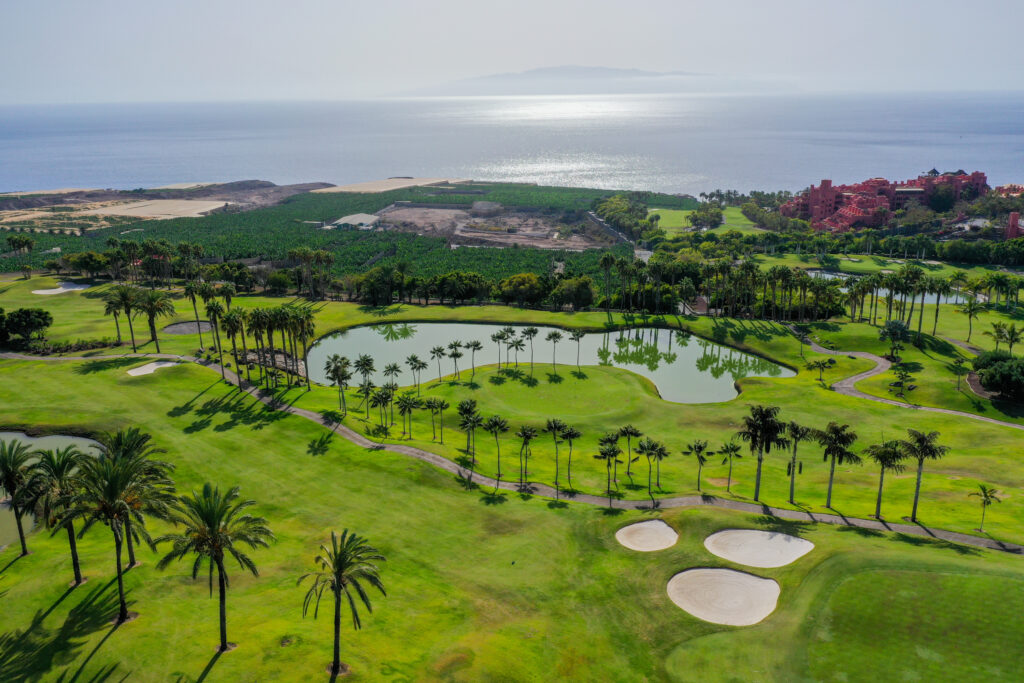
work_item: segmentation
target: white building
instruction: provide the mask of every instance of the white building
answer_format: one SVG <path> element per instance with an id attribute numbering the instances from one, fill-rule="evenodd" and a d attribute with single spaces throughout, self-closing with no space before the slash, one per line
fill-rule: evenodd
<path id="1" fill-rule="evenodd" d="M 355 228 L 362 230 L 370 230 L 376 227 L 380 222 L 380 217 L 372 214 L 359 213 L 354 215 L 345 216 L 331 223 L 328 228 L 342 227 Z"/>

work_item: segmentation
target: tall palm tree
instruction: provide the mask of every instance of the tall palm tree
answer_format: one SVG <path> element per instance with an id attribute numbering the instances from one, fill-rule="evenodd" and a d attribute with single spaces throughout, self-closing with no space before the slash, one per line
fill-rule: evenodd
<path id="1" fill-rule="evenodd" d="M 790 485 L 789 496 L 789 503 L 795 505 L 795 479 L 798 468 L 797 452 L 799 443 L 813 437 L 815 432 L 810 428 L 799 424 L 794 421 L 790 421 L 786 427 L 787 431 L 787 436 L 791 450 L 791 460 L 789 464 Z"/>
<path id="2" fill-rule="evenodd" d="M 972 322 L 983 312 L 984 308 L 975 298 L 971 297 L 962 303 L 960 308 L 956 309 L 959 313 L 965 314 L 968 318 L 969 326 L 969 333 L 966 341 L 969 343 L 973 329 Z"/>
<path id="3" fill-rule="evenodd" d="M 350 367 L 350 362 L 348 358 L 337 354 L 330 354 L 326 360 L 324 370 L 325 374 L 330 381 L 338 387 L 339 397 L 339 406 L 342 410 L 343 415 L 347 415 L 347 404 L 345 396 L 345 392 L 349 383 L 353 377 Z"/>
<path id="4" fill-rule="evenodd" d="M 353 365 L 356 372 L 361 375 L 364 383 L 368 381 L 370 376 L 375 372 L 375 366 L 373 358 L 366 354 L 360 354 L 357 358 Z"/>
<path id="5" fill-rule="evenodd" d="M 546 335 L 545 339 L 552 343 L 553 352 L 552 363 L 553 371 L 555 371 L 556 365 L 556 358 L 557 344 L 562 338 L 562 334 L 556 330 L 552 330 Z"/>
<path id="6" fill-rule="evenodd" d="M 220 653 L 228 650 L 226 618 L 226 594 L 229 582 L 224 560 L 229 556 L 254 576 L 259 576 L 256 564 L 238 548 L 243 545 L 253 549 L 267 547 L 274 537 L 265 519 L 244 512 L 256 502 L 252 500 L 239 500 L 239 487 L 233 487 L 223 494 L 209 483 L 205 483 L 201 492 L 182 496 L 167 519 L 175 525 L 183 527 L 182 531 L 166 534 L 155 540 L 155 544 L 170 543 L 172 548 L 157 564 L 158 569 L 165 569 L 171 562 L 195 555 L 191 576 L 195 580 L 204 563 L 209 566 L 209 589 L 212 598 L 214 569 L 216 567 L 219 599 Z"/>
<path id="7" fill-rule="evenodd" d="M 581 342 L 585 335 L 584 331 L 579 329 L 570 330 L 569 336 L 571 340 L 577 343 L 577 369 L 580 370 L 580 364 Z"/>
<path id="8" fill-rule="evenodd" d="M 763 461 L 765 454 L 770 452 L 772 447 L 784 447 L 788 444 L 784 436 L 786 425 L 777 418 L 779 408 L 775 406 L 767 406 L 755 405 L 750 407 L 750 415 L 743 417 L 743 426 L 736 434 L 740 439 L 748 442 L 752 456 L 757 455 L 757 463 L 754 500 L 759 501 L 760 486 Z"/>
<path id="9" fill-rule="evenodd" d="M 501 347 L 504 340 L 503 334 L 499 331 L 494 333 L 490 337 L 491 341 L 495 343 L 498 351 L 498 364 L 499 370 L 501 367 Z"/>
<path id="10" fill-rule="evenodd" d="M 26 489 L 30 492 L 30 508 L 37 510 L 37 515 L 53 533 L 63 527 L 67 532 L 75 585 L 80 585 L 83 581 L 78 553 L 73 519 L 62 519 L 62 515 L 66 509 L 66 503 L 74 494 L 78 487 L 77 479 L 82 462 L 87 456 L 75 446 L 67 446 L 61 449 L 43 450 L 34 452 L 37 460 L 31 467 L 31 475 Z"/>
<path id="11" fill-rule="evenodd" d="M 28 485 L 32 472 L 32 466 L 30 459 L 32 452 L 29 445 L 19 440 L 15 439 L 7 441 L 0 441 L 0 488 L 10 499 L 10 506 L 15 519 L 22 551 L 21 556 L 29 555 L 22 523 L 22 517 L 26 509 L 25 505 L 30 492 Z"/>
<path id="12" fill-rule="evenodd" d="M 515 352 L 515 367 L 518 368 L 518 352 L 525 350 L 525 344 L 522 338 L 516 338 L 511 340 L 509 344 L 509 348 Z"/>
<path id="13" fill-rule="evenodd" d="M 420 408 L 422 404 L 418 398 L 411 392 L 405 392 L 399 396 L 397 401 L 399 412 L 403 419 L 403 434 L 406 434 L 406 422 L 408 422 L 408 438 L 412 440 L 412 417 L 414 410 Z"/>
<path id="14" fill-rule="evenodd" d="M 103 298 L 104 304 L 104 315 L 109 315 L 114 318 L 118 345 L 122 344 L 122 336 L 119 321 L 122 310 L 120 303 L 117 298 L 108 292 Z"/>
<path id="15" fill-rule="evenodd" d="M 242 366 L 239 360 L 237 345 L 237 338 L 240 334 L 244 337 L 244 325 L 242 312 L 237 308 L 224 313 L 220 318 L 220 325 L 230 340 L 232 348 L 232 356 L 234 361 L 237 380 L 237 385 L 240 392 L 242 389 Z"/>
<path id="16" fill-rule="evenodd" d="M 137 348 L 132 321 L 135 313 L 138 309 L 137 306 L 140 296 L 140 289 L 134 286 L 121 284 L 112 286 L 107 292 L 107 298 L 111 301 L 115 302 L 125 316 L 128 323 L 132 343 L 133 353 L 137 352 Z"/>
<path id="17" fill-rule="evenodd" d="M 571 468 L 573 448 L 573 442 L 581 437 L 581 432 L 576 428 L 570 425 L 566 425 L 560 437 L 568 443 L 569 449 L 567 460 L 567 480 L 570 491 L 573 491 L 571 476 Z"/>
<path id="18" fill-rule="evenodd" d="M 141 290 L 135 305 L 138 311 L 146 316 L 150 332 L 151 338 L 155 345 L 157 353 L 161 353 L 156 329 L 156 318 L 172 316 L 175 312 L 175 307 L 170 297 L 167 293 L 154 290 Z"/>
<path id="19" fill-rule="evenodd" d="M 656 442 L 656 448 L 653 455 L 656 465 L 656 484 L 660 491 L 662 489 L 660 482 L 660 463 L 669 457 L 670 452 L 666 446 L 660 442 Z"/>
<path id="20" fill-rule="evenodd" d="M 475 352 L 483 350 L 483 344 L 478 340 L 471 340 L 465 343 L 465 348 L 471 351 L 471 380 L 475 375 Z"/>
<path id="21" fill-rule="evenodd" d="M 606 468 L 607 483 L 606 487 L 606 491 L 608 498 L 608 507 L 612 508 L 612 470 L 613 464 L 618 462 L 618 455 L 621 454 L 621 449 L 613 442 L 608 442 L 601 445 L 598 454 L 594 456 L 597 459 L 604 461 Z"/>
<path id="22" fill-rule="evenodd" d="M 438 383 L 440 383 L 442 378 L 441 361 L 447 354 L 446 349 L 442 346 L 436 346 L 431 348 L 430 353 L 431 357 L 437 361 L 438 367 Z"/>
<path id="23" fill-rule="evenodd" d="M 493 415 L 483 423 L 483 429 L 492 435 L 495 440 L 497 459 L 497 468 L 495 492 L 498 490 L 501 478 L 501 466 L 500 443 L 499 436 L 509 430 L 509 425 L 506 419 L 497 415 Z"/>
<path id="24" fill-rule="evenodd" d="M 936 277 L 931 279 L 931 290 L 936 296 L 934 315 L 932 336 L 936 335 L 940 311 L 943 298 L 947 298 L 952 292 L 952 285 L 948 279 Z"/>
<path id="25" fill-rule="evenodd" d="M 900 441 L 900 445 L 906 458 L 917 460 L 917 466 L 915 492 L 911 518 L 911 522 L 917 522 L 917 513 L 924 462 L 928 460 L 939 460 L 950 448 L 938 443 L 939 432 L 935 431 L 927 433 L 912 429 L 908 429 L 908 439 Z"/>
<path id="26" fill-rule="evenodd" d="M 444 410 L 450 409 L 450 404 L 446 401 L 442 399 L 438 399 L 436 406 L 438 415 L 438 423 L 440 439 L 440 442 L 443 446 L 443 432 L 444 428 L 443 415 Z"/>
<path id="27" fill-rule="evenodd" d="M 300 585 L 307 578 L 313 580 L 303 602 L 303 616 L 307 615 L 310 605 L 315 604 L 314 619 L 318 614 L 320 600 L 326 590 L 334 597 L 334 625 L 333 658 L 330 669 L 332 675 L 337 676 L 344 672 L 340 659 L 340 632 L 342 596 L 346 599 L 352 619 L 353 627 L 357 630 L 361 628 L 361 620 L 356 599 L 362 602 L 368 612 L 372 612 L 372 606 L 367 589 L 374 586 L 383 596 L 387 595 L 379 574 L 379 568 L 376 563 L 385 561 L 385 557 L 375 548 L 369 545 L 366 539 L 345 529 L 340 537 L 332 530 L 330 546 L 321 544 L 319 555 L 314 559 L 318 569 L 299 578 Z"/>
<path id="28" fill-rule="evenodd" d="M 146 458 L 128 457 L 109 457 L 102 455 L 97 458 L 86 458 L 82 462 L 78 488 L 68 501 L 68 507 L 61 519 L 83 519 L 84 523 L 78 535 L 80 539 L 98 520 L 111 529 L 115 546 L 115 564 L 119 601 L 118 624 L 128 620 L 128 614 L 123 582 L 122 551 L 125 536 L 133 532 L 125 527 L 129 519 L 135 522 L 136 527 L 142 527 L 142 517 L 137 512 L 138 501 L 147 500 L 150 508 L 165 508 L 173 499 L 173 486 L 169 480 L 162 480 L 148 472 Z"/>
<path id="29" fill-rule="evenodd" d="M 707 462 L 710 456 L 716 452 L 708 450 L 708 441 L 698 439 L 691 442 L 682 452 L 683 455 L 692 456 L 696 459 L 698 465 L 697 472 L 697 491 L 701 492 L 701 480 L 702 468 Z"/>
<path id="30" fill-rule="evenodd" d="M 719 454 L 723 455 L 723 459 L 722 464 L 728 464 L 727 492 L 731 492 L 731 484 L 734 459 L 738 459 L 742 458 L 741 449 L 740 445 L 732 441 L 723 444 L 720 448 Z"/>
<path id="31" fill-rule="evenodd" d="M 979 484 L 979 491 L 968 494 L 970 496 L 979 498 L 982 510 L 981 523 L 977 531 L 984 533 L 985 514 L 988 506 L 1002 501 L 997 495 L 999 491 L 984 484 Z"/>
<path id="32" fill-rule="evenodd" d="M 627 476 L 631 476 L 631 465 L 634 460 L 632 456 L 631 438 L 640 438 L 643 434 L 640 430 L 631 424 L 627 424 L 618 430 L 619 435 L 627 439 L 626 460 L 627 467 L 626 472 Z"/>
<path id="33" fill-rule="evenodd" d="M 454 364 L 454 374 L 456 379 L 460 379 L 460 374 L 458 368 L 458 359 L 463 356 L 461 349 L 463 346 L 461 341 L 457 340 L 454 340 L 447 345 L 448 353 L 448 357 L 452 359 Z"/>
<path id="34" fill-rule="evenodd" d="M 537 429 L 528 425 L 523 425 L 516 431 L 515 436 L 521 440 L 521 446 L 519 454 L 520 464 L 519 470 L 520 474 L 519 479 L 519 488 L 523 489 L 525 485 L 525 479 L 527 471 L 530 443 L 537 435 Z"/>
<path id="35" fill-rule="evenodd" d="M 534 351 L 533 340 L 539 333 L 539 329 L 535 327 L 531 326 L 523 329 L 521 334 L 524 339 L 528 340 L 530 347 L 530 360 L 531 374 L 534 366 Z"/>
<path id="36" fill-rule="evenodd" d="M 221 368 L 222 375 L 222 379 L 226 379 L 223 363 L 223 354 L 219 330 L 220 321 L 225 312 L 224 306 L 218 300 L 212 300 L 205 305 L 207 315 L 210 320 L 213 330 L 213 334 L 215 342 L 215 348 Z"/>
<path id="37" fill-rule="evenodd" d="M 185 284 L 184 291 L 185 296 L 190 300 L 194 310 L 194 315 L 197 327 L 197 332 L 199 336 L 200 346 L 200 351 L 203 347 L 202 333 L 200 321 L 198 313 L 197 300 L 200 296 L 200 284 L 194 280 L 191 280 Z"/>
<path id="38" fill-rule="evenodd" d="M 543 431 L 552 435 L 555 457 L 555 468 L 554 487 L 557 501 L 559 497 L 559 492 L 558 479 L 560 470 L 559 463 L 559 451 L 558 447 L 561 442 L 562 435 L 567 425 L 561 420 L 556 418 L 552 418 L 547 420 Z"/>
<path id="39" fill-rule="evenodd" d="M 618 446 L 618 442 L 622 435 L 620 431 L 610 432 L 599 438 L 599 446 L 612 445 Z M 618 489 L 617 465 L 622 462 L 616 457 L 612 463 L 613 467 L 613 476 L 612 480 L 615 485 L 616 489 Z M 621 449 L 619 449 L 618 454 L 622 453 Z"/>
<path id="40" fill-rule="evenodd" d="M 836 464 L 859 464 L 862 459 L 849 449 L 857 438 L 856 434 L 850 430 L 850 426 L 846 424 L 841 425 L 833 421 L 828 424 L 824 430 L 818 430 L 814 436 L 823 449 L 824 460 L 830 461 L 830 470 L 826 504 L 826 508 L 831 508 L 832 491 Z"/>
<path id="41" fill-rule="evenodd" d="M 1006 329 L 1004 339 L 1008 346 L 1008 352 L 1012 355 L 1014 346 L 1020 343 L 1024 337 L 1024 328 L 1018 328 L 1015 323 L 1010 323 Z"/>
<path id="42" fill-rule="evenodd" d="M 898 441 L 892 440 L 868 446 L 863 452 L 880 467 L 880 474 L 874 518 L 881 519 L 881 509 L 885 472 L 898 473 L 904 471 L 906 467 L 901 463 L 906 457 Z"/>
<path id="43" fill-rule="evenodd" d="M 648 492 L 653 504 L 654 498 L 653 496 L 652 485 L 653 465 L 652 460 L 657 449 L 657 443 L 649 437 L 645 437 L 639 441 L 635 451 L 647 459 L 648 471 Z"/>

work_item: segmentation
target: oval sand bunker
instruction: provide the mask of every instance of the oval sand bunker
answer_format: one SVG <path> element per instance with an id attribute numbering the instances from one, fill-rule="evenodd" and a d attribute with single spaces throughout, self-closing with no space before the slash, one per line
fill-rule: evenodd
<path id="1" fill-rule="evenodd" d="M 34 290 L 31 293 L 38 295 L 54 295 L 74 291 L 84 290 L 89 288 L 92 285 L 69 282 L 58 282 L 58 288 Z"/>
<path id="2" fill-rule="evenodd" d="M 699 568 L 686 570 L 672 577 L 667 586 L 667 593 L 672 602 L 695 617 L 708 622 L 736 626 L 746 626 L 756 624 L 771 614 L 776 607 L 781 588 L 776 581 L 733 570 L 717 568 Z"/>
<path id="3" fill-rule="evenodd" d="M 169 361 L 155 361 L 127 371 L 127 374 L 131 376 L 140 376 L 154 373 L 158 369 L 168 367 L 172 367 L 179 364 L 177 362 Z"/>
<path id="4" fill-rule="evenodd" d="M 750 530 L 732 529 L 718 532 L 707 537 L 704 542 L 705 547 L 714 555 L 735 563 L 762 568 L 780 567 L 791 563 L 814 549 L 814 544 L 806 540 L 786 534 L 760 530 Z"/>
<path id="5" fill-rule="evenodd" d="M 670 547 L 676 543 L 678 535 L 670 526 L 661 520 L 648 520 L 623 527 L 616 532 L 615 537 L 620 544 L 632 550 L 643 552 L 648 552 L 662 550 Z"/>

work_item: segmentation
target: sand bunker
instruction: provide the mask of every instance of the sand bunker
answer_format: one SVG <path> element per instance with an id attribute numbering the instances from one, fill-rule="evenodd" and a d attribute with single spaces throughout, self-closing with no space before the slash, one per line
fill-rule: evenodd
<path id="1" fill-rule="evenodd" d="M 58 288 L 34 290 L 31 293 L 39 295 L 54 295 L 72 291 L 87 289 L 92 285 L 67 282 L 58 282 Z"/>
<path id="2" fill-rule="evenodd" d="M 695 617 L 708 622 L 736 626 L 746 626 L 756 624 L 771 614 L 776 607 L 781 588 L 776 581 L 729 569 L 698 568 L 686 570 L 672 577 L 667 586 L 667 593 L 672 602 Z"/>
<path id="3" fill-rule="evenodd" d="M 189 322 L 182 322 L 170 324 L 162 329 L 163 333 L 175 335 L 180 334 L 197 334 L 200 329 L 203 333 L 212 332 L 212 326 L 210 322 L 206 321 L 200 321 L 197 329 L 197 324 L 194 320 Z"/>
<path id="4" fill-rule="evenodd" d="M 809 541 L 786 534 L 760 530 L 745 530 L 735 529 L 721 531 L 707 537 L 704 542 L 705 547 L 714 555 L 735 563 L 762 568 L 780 567 L 791 563 L 814 549 L 814 544 Z"/>
<path id="5" fill-rule="evenodd" d="M 131 376 L 136 376 L 152 374 L 158 369 L 178 365 L 178 363 L 173 361 L 155 361 L 127 371 L 127 374 Z"/>
<path id="6" fill-rule="evenodd" d="M 620 544 L 634 551 L 647 552 L 663 550 L 675 544 L 679 535 L 667 524 L 660 520 L 649 520 L 625 526 L 617 531 L 615 537 Z"/>

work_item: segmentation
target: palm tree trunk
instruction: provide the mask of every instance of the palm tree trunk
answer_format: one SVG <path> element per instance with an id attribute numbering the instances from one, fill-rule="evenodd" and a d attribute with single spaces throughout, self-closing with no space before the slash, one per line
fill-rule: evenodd
<path id="1" fill-rule="evenodd" d="M 239 363 L 237 351 L 236 338 L 234 334 L 231 335 L 232 353 L 235 364 L 235 368 L 237 380 L 237 385 L 240 392 L 242 389 L 242 380 L 241 371 Z"/>
<path id="2" fill-rule="evenodd" d="M 794 498 L 795 496 L 795 480 L 797 465 L 796 454 L 795 449 L 791 460 L 790 483 L 789 500 L 790 504 L 795 504 Z"/>
<path id="3" fill-rule="evenodd" d="M 876 519 L 881 519 L 881 515 L 880 513 L 882 501 L 884 478 L 885 468 L 882 466 L 880 473 L 879 485 L 876 502 L 876 510 L 874 515 Z"/>
<path id="4" fill-rule="evenodd" d="M 155 318 L 150 317 L 149 321 L 149 325 L 151 336 L 151 340 L 155 343 L 157 353 L 161 353 L 155 325 Z"/>
<path id="5" fill-rule="evenodd" d="M 11 506 L 15 519 L 22 551 L 21 556 L 25 556 L 29 554 L 29 552 L 27 548 L 25 536 L 22 523 L 21 512 L 18 507 L 14 504 L 12 498 Z"/>
<path id="6" fill-rule="evenodd" d="M 731 494 L 731 481 L 733 466 L 733 460 L 731 456 L 729 458 L 729 467 L 727 481 L 727 492 Z"/>
<path id="7" fill-rule="evenodd" d="M 831 505 L 832 491 L 836 461 L 835 456 L 831 460 L 829 479 L 827 493 L 827 497 L 826 508 L 831 509 Z"/>
<path id="8" fill-rule="evenodd" d="M 77 550 L 77 546 L 74 531 L 73 522 L 69 522 L 67 528 L 74 575 L 75 578 L 74 585 L 80 585 L 83 580 L 80 567 L 80 563 Z"/>
<path id="9" fill-rule="evenodd" d="M 129 519 L 126 519 L 124 523 L 124 529 L 128 553 L 128 568 L 130 569 L 136 565 L 136 560 L 134 550 L 134 545 L 131 532 L 131 524 Z"/>
<path id="10" fill-rule="evenodd" d="M 495 438 L 497 458 L 497 466 L 496 481 L 495 492 L 499 489 L 498 484 L 500 484 L 501 472 L 501 464 L 500 445 L 497 433 L 494 434 Z"/>
<path id="11" fill-rule="evenodd" d="M 136 342 L 133 329 L 132 318 L 131 314 L 126 314 L 127 319 L 130 331 L 133 353 L 137 352 Z"/>
<path id="12" fill-rule="evenodd" d="M 444 445 L 443 444 L 443 411 L 439 411 L 438 415 L 438 419 L 440 436 L 440 444 Z"/>
<path id="13" fill-rule="evenodd" d="M 115 311 L 114 316 L 117 338 L 117 342 L 119 346 L 122 342 L 122 336 L 119 323 L 119 313 Z"/>
<path id="14" fill-rule="evenodd" d="M 115 544 L 116 574 L 118 586 L 119 602 L 118 624 L 124 623 L 127 619 L 128 615 L 124 591 L 123 579 L 121 563 L 122 540 L 116 531 L 114 533 Z"/>
<path id="15" fill-rule="evenodd" d="M 241 334 L 241 338 L 243 349 L 243 357 L 245 360 L 245 365 L 246 379 L 249 384 L 251 384 L 251 373 L 249 368 L 250 364 L 248 362 L 248 354 L 246 338 L 246 334 L 244 328 L 243 329 Z M 237 358 L 236 363 L 237 365 Z"/>
<path id="16" fill-rule="evenodd" d="M 201 328 L 196 301 L 195 299 L 192 299 L 193 308 L 197 325 L 197 331 L 199 335 L 200 348 L 203 348 L 203 344 Z"/>
<path id="17" fill-rule="evenodd" d="M 763 459 L 763 453 L 759 448 L 757 463 L 755 486 L 755 493 L 754 498 L 755 502 L 759 501 L 759 493 L 761 480 Z"/>
<path id="18" fill-rule="evenodd" d="M 332 662 L 332 674 L 340 674 L 341 667 L 340 658 L 340 634 L 341 612 L 341 597 L 340 590 L 335 590 L 334 593 L 335 600 L 334 619 L 333 661 Z"/>
<path id="19" fill-rule="evenodd" d="M 653 503 L 654 500 L 652 488 L 652 464 L 650 456 L 648 454 L 647 458 L 648 464 L 648 493 Z"/>
<path id="20" fill-rule="evenodd" d="M 225 571 L 222 562 L 217 562 L 218 575 L 219 603 L 220 646 L 218 651 L 223 652 L 228 650 L 226 619 L 226 595 L 227 585 Z"/>
<path id="21" fill-rule="evenodd" d="M 922 475 L 923 471 L 923 459 L 919 459 L 917 471 L 915 490 L 911 519 L 912 522 L 917 522 L 917 513 Z"/>

